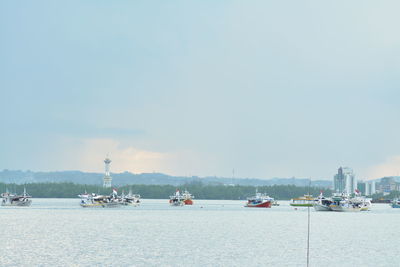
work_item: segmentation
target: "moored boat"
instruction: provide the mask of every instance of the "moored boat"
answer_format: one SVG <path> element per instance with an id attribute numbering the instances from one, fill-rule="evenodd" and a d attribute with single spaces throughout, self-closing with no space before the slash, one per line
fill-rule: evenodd
<path id="1" fill-rule="evenodd" d="M 304 196 L 296 198 L 291 199 L 290 204 L 291 206 L 300 207 L 312 207 L 314 203 L 314 197 L 313 199 L 312 195 L 304 195 Z"/>
<path id="2" fill-rule="evenodd" d="M 332 211 L 341 212 L 357 212 L 361 211 L 361 206 L 355 203 L 353 203 L 347 199 L 344 199 L 337 201 L 334 199 L 333 198 L 333 202 L 330 206 L 330 207 Z"/>
<path id="3" fill-rule="evenodd" d="M 193 202 L 194 196 L 191 194 L 186 190 L 185 190 L 182 195 L 183 199 L 184 205 L 193 205 Z"/>
<path id="4" fill-rule="evenodd" d="M 318 198 L 314 200 L 313 206 L 316 211 L 332 211 L 332 209 L 330 207 L 330 206 L 333 202 L 332 200 L 323 196 L 322 191 Z"/>
<path id="5" fill-rule="evenodd" d="M 245 206 L 246 207 L 269 208 L 271 208 L 272 204 L 274 201 L 274 199 L 270 197 L 265 194 L 259 193 L 256 190 L 256 195 L 251 197 L 247 198 L 247 202 Z"/>
<path id="6" fill-rule="evenodd" d="M 1 205 L 4 206 L 18 206 L 23 207 L 30 206 L 32 202 L 31 197 L 30 195 L 26 193 L 26 189 L 24 187 L 24 191 L 22 195 L 18 195 L 9 193 L 8 191 L 2 194 L 2 200 Z"/>
<path id="7" fill-rule="evenodd" d="M 132 194 L 132 193 L 131 189 L 128 194 L 129 195 L 126 195 L 122 194 L 121 199 L 122 197 L 122 201 L 125 205 L 136 206 L 140 205 L 140 195 L 136 194 Z"/>
<path id="8" fill-rule="evenodd" d="M 185 205 L 183 195 L 181 194 L 180 193 L 179 189 L 177 189 L 174 195 L 170 196 L 170 198 L 169 202 L 171 206 L 181 206 Z"/>
<path id="9" fill-rule="evenodd" d="M 367 198 L 363 197 L 360 197 L 360 199 L 357 198 L 353 199 L 353 202 L 359 202 L 361 206 L 361 211 L 366 211 L 370 210 L 370 209 L 372 206 L 371 200 Z"/>
<path id="10" fill-rule="evenodd" d="M 392 208 L 400 208 L 400 199 L 396 198 L 397 199 L 393 199 L 390 205 L 391 205 Z"/>
<path id="11" fill-rule="evenodd" d="M 338 195 L 334 195 L 332 198 L 333 203 L 329 206 L 333 211 L 342 212 L 349 212 L 368 211 L 371 207 L 371 200 L 360 195 L 358 190 L 357 189 L 356 196 L 351 198 L 349 195 L 344 194 Z"/>
<path id="12" fill-rule="evenodd" d="M 121 197 L 118 197 L 116 189 L 113 189 L 113 190 L 112 194 L 108 196 L 106 195 L 98 195 L 94 193 L 90 194 L 85 193 L 78 196 L 81 198 L 80 206 L 86 208 L 113 208 L 118 207 L 124 205 L 123 201 Z"/>

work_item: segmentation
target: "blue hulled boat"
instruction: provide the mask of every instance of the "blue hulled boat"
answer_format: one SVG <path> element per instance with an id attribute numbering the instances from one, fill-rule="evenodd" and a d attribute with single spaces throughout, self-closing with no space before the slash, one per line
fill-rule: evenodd
<path id="1" fill-rule="evenodd" d="M 400 208 L 400 199 L 396 198 L 397 199 L 394 199 L 391 203 L 392 208 Z"/>

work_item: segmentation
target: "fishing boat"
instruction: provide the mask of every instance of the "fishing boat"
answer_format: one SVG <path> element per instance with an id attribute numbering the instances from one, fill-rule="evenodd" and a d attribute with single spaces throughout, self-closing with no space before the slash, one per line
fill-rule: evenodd
<path id="1" fill-rule="evenodd" d="M 254 196 L 247 198 L 247 202 L 245 206 L 246 207 L 269 208 L 271 208 L 272 204 L 274 201 L 274 199 L 270 197 L 265 194 L 259 193 L 256 189 L 256 193 L 255 196 Z"/>
<path id="2" fill-rule="evenodd" d="M 132 193 L 131 189 L 128 194 L 129 195 L 124 195 L 124 193 L 123 192 L 121 197 L 122 199 L 122 203 L 123 201 L 124 205 L 136 206 L 140 205 L 140 195 L 136 194 L 132 194 Z"/>
<path id="3" fill-rule="evenodd" d="M 361 210 L 359 211 L 369 211 L 372 206 L 371 199 L 364 197 L 355 197 L 357 198 L 353 198 L 352 201 L 354 203 L 359 203 L 360 207 L 361 205 Z"/>
<path id="4" fill-rule="evenodd" d="M 361 211 L 362 206 L 358 204 L 360 203 L 354 203 L 349 200 L 350 199 L 344 198 L 332 197 L 333 202 L 330 206 L 330 207 L 332 211 L 341 212 L 357 212 Z"/>
<path id="5" fill-rule="evenodd" d="M 101 208 L 105 207 L 106 197 L 107 196 L 98 195 L 94 193 L 90 194 L 87 194 L 86 192 L 83 194 L 77 195 L 81 198 L 80 202 L 80 206 L 86 208 Z"/>
<path id="6" fill-rule="evenodd" d="M 106 195 L 98 195 L 94 193 L 90 194 L 85 193 L 78 196 L 81 198 L 80 206 L 86 208 L 113 208 L 118 207 L 124 205 L 122 198 L 118 197 L 116 189 L 113 189 L 113 190 L 112 194 L 108 196 Z"/>
<path id="7" fill-rule="evenodd" d="M 183 199 L 184 205 L 193 205 L 193 202 L 194 196 L 190 194 L 187 190 L 185 190 L 182 195 Z"/>
<path id="8" fill-rule="evenodd" d="M 290 204 L 291 206 L 300 207 L 312 207 L 314 203 L 314 197 L 313 199 L 312 195 L 304 195 L 304 196 L 296 198 L 291 199 Z"/>
<path id="9" fill-rule="evenodd" d="M 333 202 L 331 199 L 327 198 L 324 197 L 322 191 L 318 198 L 314 200 L 313 206 L 316 211 L 332 211 L 332 209 L 330 207 L 330 206 Z"/>
<path id="10" fill-rule="evenodd" d="M 391 205 L 392 208 L 400 208 L 400 199 L 396 198 L 397 199 L 393 199 L 390 205 Z"/>
<path id="11" fill-rule="evenodd" d="M 371 203 L 370 199 L 363 197 L 357 193 L 357 195 L 356 196 L 351 198 L 349 195 L 344 194 L 338 195 L 334 195 L 332 198 L 332 203 L 329 207 L 334 211 L 341 212 L 351 212 L 368 211 L 371 207 Z"/>
<path id="12" fill-rule="evenodd" d="M 169 202 L 171 206 L 181 206 L 185 205 L 183 195 L 181 194 L 180 193 L 179 189 L 177 189 L 174 195 L 170 196 L 170 198 Z"/>
<path id="13" fill-rule="evenodd" d="M 2 200 L 1 205 L 4 206 L 18 206 L 23 207 L 30 206 L 32 202 L 31 197 L 31 196 L 26 193 L 26 189 L 24 187 L 24 191 L 22 195 L 18 195 L 9 193 L 8 191 L 4 193 L 2 193 Z"/>

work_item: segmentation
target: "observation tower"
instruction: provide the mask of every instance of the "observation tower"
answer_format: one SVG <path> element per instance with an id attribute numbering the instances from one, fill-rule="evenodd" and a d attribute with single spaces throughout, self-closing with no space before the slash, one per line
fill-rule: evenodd
<path id="1" fill-rule="evenodd" d="M 110 175 L 110 165 L 111 161 L 107 156 L 104 161 L 105 165 L 105 175 L 103 179 L 103 187 L 106 188 L 111 188 L 112 177 Z"/>

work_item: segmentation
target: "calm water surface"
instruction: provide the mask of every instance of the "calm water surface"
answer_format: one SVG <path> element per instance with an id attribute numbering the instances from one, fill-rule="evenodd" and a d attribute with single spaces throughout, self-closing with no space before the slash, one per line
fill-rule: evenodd
<path id="1" fill-rule="evenodd" d="M 248 266 L 252 265 L 267 266 L 306 266 L 307 220 L 307 208 L 294 209 L 286 202 L 281 202 L 281 206 L 268 209 L 243 208 L 244 201 L 196 200 L 194 206 L 170 207 L 167 200 L 143 200 L 140 207 L 126 207 L 115 209 L 84 209 L 79 206 L 79 199 L 33 199 L 32 207 L 0 207 L 1 240 L 0 266 Z M 357 213 L 311 212 L 310 266 L 400 266 L 399 238 L 400 209 L 392 209 L 386 204 L 374 204 L 372 211 Z"/>

